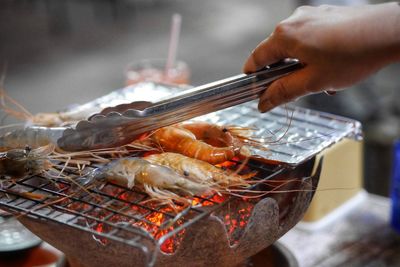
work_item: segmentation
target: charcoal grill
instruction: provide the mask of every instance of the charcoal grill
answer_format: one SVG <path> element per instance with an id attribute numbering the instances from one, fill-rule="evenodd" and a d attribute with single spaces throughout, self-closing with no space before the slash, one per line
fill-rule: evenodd
<path id="1" fill-rule="evenodd" d="M 360 132 L 359 123 L 348 119 L 299 108 L 279 108 L 263 116 L 256 112 L 254 102 L 204 116 L 199 119 L 227 125 L 256 126 L 261 129 L 256 133 L 260 139 L 268 137 L 267 143 L 271 143 L 268 149 L 254 149 L 252 153 L 258 156 L 246 163 L 246 169 L 257 172 L 254 190 L 270 193 L 256 198 L 251 198 L 252 194 L 243 196 L 224 196 L 196 197 L 196 205 L 176 211 L 146 202 L 148 196 L 139 191 L 131 190 L 110 183 L 101 189 L 92 188 L 87 191 L 79 190 L 67 180 L 51 180 L 44 176 L 29 177 L 12 184 L 4 183 L 0 190 L 0 207 L 19 215 L 19 220 L 40 237 L 65 253 L 71 261 L 83 266 L 153 266 L 204 266 L 208 265 L 233 266 L 243 261 L 274 242 L 300 220 L 310 202 L 318 181 L 321 161 L 316 160 L 316 155 L 325 148 L 346 137 L 357 137 Z M 150 84 L 148 89 L 174 91 L 170 88 Z M 239 162 L 232 162 L 234 167 Z M 78 175 L 70 172 L 71 176 Z"/>

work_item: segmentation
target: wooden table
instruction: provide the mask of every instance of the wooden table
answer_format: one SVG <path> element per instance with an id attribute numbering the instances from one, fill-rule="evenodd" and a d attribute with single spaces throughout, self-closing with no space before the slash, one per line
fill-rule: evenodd
<path id="1" fill-rule="evenodd" d="M 295 227 L 279 240 L 281 244 L 285 245 L 294 254 L 298 261 L 300 267 L 310 267 L 314 266 L 323 267 L 383 267 L 400 266 L 400 234 L 394 231 L 389 225 L 390 207 L 390 199 L 370 194 L 369 193 L 365 199 L 346 213 L 334 220 L 323 228 L 316 231 L 305 230 L 298 226 Z"/>

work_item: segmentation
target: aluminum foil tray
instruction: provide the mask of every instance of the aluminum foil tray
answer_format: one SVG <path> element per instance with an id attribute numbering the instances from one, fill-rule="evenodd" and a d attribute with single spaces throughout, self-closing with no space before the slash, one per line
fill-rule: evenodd
<path id="1" fill-rule="evenodd" d="M 358 121 L 339 116 L 290 105 L 278 107 L 269 112 L 263 114 L 258 112 L 256 107 L 257 103 L 255 100 L 244 104 L 195 118 L 194 120 L 202 120 L 227 126 L 232 125 L 253 128 L 255 133 L 251 138 L 261 142 L 263 145 L 262 149 L 251 148 L 251 153 L 255 156 L 272 161 L 275 161 L 292 165 L 297 165 L 302 163 L 319 153 L 326 148 L 339 141 L 344 138 L 353 138 L 357 139 L 361 138 L 361 125 Z M 158 101 L 166 98 L 177 92 L 181 91 L 189 87 L 171 87 L 163 84 L 147 83 L 143 83 L 121 89 L 76 108 L 77 113 L 83 107 L 90 110 L 88 106 L 94 104 L 99 107 L 113 106 L 134 101 Z M 99 111 L 93 110 L 94 113 Z"/>
<path id="2" fill-rule="evenodd" d="M 278 107 L 264 114 L 259 113 L 256 107 L 257 103 L 253 101 L 249 103 L 229 109 L 199 117 L 200 119 L 223 125 L 233 125 L 249 127 L 255 129 L 255 135 L 251 138 L 260 141 L 263 145 L 263 149 L 250 148 L 252 155 L 269 160 L 284 163 L 291 165 L 299 165 L 319 153 L 323 150 L 344 138 L 361 139 L 361 124 L 357 121 L 346 118 L 304 108 L 292 106 Z"/>

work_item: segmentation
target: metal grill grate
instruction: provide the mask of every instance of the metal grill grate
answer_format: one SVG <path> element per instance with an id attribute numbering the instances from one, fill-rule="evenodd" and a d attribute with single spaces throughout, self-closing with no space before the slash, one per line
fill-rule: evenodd
<path id="1" fill-rule="evenodd" d="M 172 238 L 178 239 L 185 229 L 199 220 L 219 209 L 233 199 L 238 197 L 223 197 L 216 195 L 205 198 L 201 197 L 195 197 L 197 205 L 182 209 L 177 213 L 170 208 L 163 206 L 158 206 L 146 201 L 149 197 L 140 191 L 128 189 L 114 184 L 108 183 L 100 189 L 95 187 L 81 190 L 68 180 L 58 179 L 51 179 L 45 176 L 36 176 L 27 178 L 8 184 L 3 180 L 3 185 L 0 189 L 0 207 L 24 216 L 51 221 L 79 229 L 92 234 L 94 238 L 101 242 L 106 243 L 110 240 L 121 242 L 140 249 L 147 253 L 146 242 L 162 247 L 165 242 Z M 286 168 L 255 162 L 248 162 L 249 171 L 257 171 L 257 175 L 253 178 L 261 181 L 272 178 L 281 173 Z M 159 218 L 163 217 L 162 221 L 155 222 L 151 218 Z M 73 178 L 77 175 L 69 174 Z M 234 164 L 240 165 L 239 161 Z M 177 245 L 180 242 L 173 242 Z"/>

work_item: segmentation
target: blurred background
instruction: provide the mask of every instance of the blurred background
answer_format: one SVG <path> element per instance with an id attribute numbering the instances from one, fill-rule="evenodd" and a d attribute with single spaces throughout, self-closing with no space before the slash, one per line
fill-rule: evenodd
<path id="1" fill-rule="evenodd" d="M 243 62 L 258 43 L 271 33 L 278 22 L 287 17 L 301 4 L 353 4 L 364 3 L 368 1 L 319 1 L 255 0 L 249 1 L 231 0 L 87 0 L 54 1 L 48 0 L 2 0 L 0 4 L 0 69 L 5 75 L 4 85 L 8 93 L 32 113 L 56 111 L 73 104 L 81 104 L 124 86 L 125 82 L 124 70 L 130 62 L 146 58 L 163 58 L 167 57 L 171 17 L 175 13 L 182 14 L 182 28 L 177 57 L 187 63 L 191 71 L 191 84 L 198 85 L 240 73 Z M 353 118 L 362 122 L 365 133 L 365 186 L 369 192 L 388 196 L 391 167 L 392 142 L 400 133 L 400 64 L 395 64 L 384 69 L 364 82 L 333 97 L 322 95 L 309 96 L 300 100 L 296 104 Z"/>

